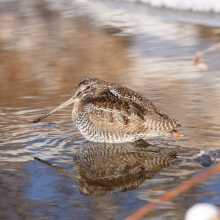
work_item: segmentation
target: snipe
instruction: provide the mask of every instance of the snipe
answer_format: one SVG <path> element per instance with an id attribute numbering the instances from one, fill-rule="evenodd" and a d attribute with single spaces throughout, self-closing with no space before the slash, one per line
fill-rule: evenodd
<path id="1" fill-rule="evenodd" d="M 179 152 L 179 148 L 171 148 L 149 145 L 144 140 L 131 143 L 96 143 L 87 141 L 82 144 L 74 155 L 73 160 L 74 167 L 76 174 L 70 173 L 63 169 L 39 158 L 34 159 L 54 168 L 57 171 L 77 180 L 79 184 L 78 187 L 81 193 L 85 195 L 91 195 L 100 196 L 113 193 L 114 192 L 123 192 L 137 188 L 147 179 L 152 179 L 154 175 L 164 168 L 176 164 L 171 161 L 176 158 L 176 154 Z"/>
<path id="2" fill-rule="evenodd" d="M 76 126 L 85 138 L 94 142 L 132 142 L 141 139 L 146 139 L 161 136 L 166 136 L 171 133 L 177 136 L 182 135 L 176 130 L 180 125 L 177 120 L 170 118 L 160 110 L 150 101 L 136 92 L 133 91 L 125 87 L 110 83 L 97 78 L 87 78 L 81 81 L 80 81 L 77 87 L 75 95 L 67 101 L 50 112 L 33 121 L 35 124 L 58 110 L 63 108 L 72 103 L 74 103 L 72 114 L 73 122 L 74 120 Z"/>

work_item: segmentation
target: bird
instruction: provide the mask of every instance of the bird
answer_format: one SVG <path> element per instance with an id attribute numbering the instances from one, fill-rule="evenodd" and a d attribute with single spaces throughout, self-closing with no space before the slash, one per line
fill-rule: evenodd
<path id="1" fill-rule="evenodd" d="M 47 165 L 53 168 L 57 171 L 77 180 L 79 184 L 78 187 L 80 192 L 84 195 L 91 195 L 100 196 L 117 192 L 125 192 L 137 188 L 146 180 L 152 179 L 156 173 L 160 172 L 161 169 L 176 164 L 172 162 L 179 150 L 178 148 L 168 148 L 159 146 L 159 147 L 150 145 L 142 140 L 133 143 L 102 143 L 88 142 L 90 141 L 83 142 L 73 157 L 73 162 L 75 173 L 70 173 L 63 169 L 39 158 L 35 157 L 34 159 Z"/>
<path id="2" fill-rule="evenodd" d="M 160 137 L 166 137 L 172 134 L 176 136 L 183 136 L 177 129 L 180 125 L 178 121 L 170 117 L 164 113 L 149 100 L 138 93 L 126 87 L 122 86 L 96 78 L 85 78 L 79 82 L 74 96 L 48 113 L 34 120 L 33 123 L 36 123 L 47 117 L 57 111 L 73 103 L 72 118 L 77 128 L 86 139 L 93 142 L 106 143 L 113 143 L 134 142 L 141 139 L 145 140 Z"/>

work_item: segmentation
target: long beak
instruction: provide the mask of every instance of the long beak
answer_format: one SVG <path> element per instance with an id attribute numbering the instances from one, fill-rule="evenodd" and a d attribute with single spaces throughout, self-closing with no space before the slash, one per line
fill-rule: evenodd
<path id="1" fill-rule="evenodd" d="M 72 103 L 76 101 L 74 100 L 76 100 L 74 96 L 68 100 L 67 101 L 56 108 L 48 113 L 34 120 L 33 123 L 36 123 L 49 116 L 55 112 L 71 104 Z"/>

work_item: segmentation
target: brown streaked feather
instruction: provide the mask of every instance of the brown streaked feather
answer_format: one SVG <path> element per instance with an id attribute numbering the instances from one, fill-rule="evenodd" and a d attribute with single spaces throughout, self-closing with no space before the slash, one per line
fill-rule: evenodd
<path id="1" fill-rule="evenodd" d="M 89 105 L 88 112 L 90 114 L 95 114 L 97 118 L 100 115 L 104 115 L 104 117 L 100 117 L 101 120 L 107 119 L 107 121 L 111 122 L 117 120 L 123 124 L 127 125 L 127 120 L 138 121 L 136 122 L 143 123 L 144 121 L 144 111 L 142 111 L 135 106 L 131 103 L 130 103 L 126 100 L 124 100 L 124 102 L 120 100 L 115 100 L 118 99 L 114 97 L 102 96 L 103 97 L 94 98 L 87 104 Z M 102 113 L 99 112 L 101 111 Z M 113 116 L 113 121 L 112 119 Z"/>
<path id="2" fill-rule="evenodd" d="M 90 121 L 97 127 L 104 131 L 110 131 L 115 132 L 116 127 L 120 132 L 120 129 L 129 133 L 146 133 L 151 130 L 160 131 L 170 131 L 175 128 L 179 127 L 178 121 L 170 118 L 156 107 L 153 103 L 144 97 L 133 91 L 127 88 L 110 83 L 98 96 L 91 96 L 82 101 L 81 111 L 83 111 L 83 108 L 87 106 L 87 113 Z"/>
<path id="3" fill-rule="evenodd" d="M 105 118 L 108 122 L 112 123 L 113 121 L 113 116 L 112 112 L 107 111 L 103 111 L 104 116 L 104 120 Z"/>
<path id="4" fill-rule="evenodd" d="M 128 118 L 122 114 L 120 113 L 116 113 L 115 116 L 116 120 L 123 124 L 123 125 L 127 125 L 128 123 Z"/>
<path id="5" fill-rule="evenodd" d="M 145 121 L 144 115 L 145 111 L 144 112 L 143 108 L 141 108 L 138 104 L 134 103 L 129 103 L 130 112 L 133 118 L 137 119 L 136 120 L 141 122 L 142 120 L 142 122 Z"/>
<path id="6" fill-rule="evenodd" d="M 86 78 L 79 82 L 75 95 L 68 100 L 51 111 L 35 120 L 34 123 L 35 123 L 47 117 L 57 111 L 73 103 L 72 117 L 76 126 L 84 137 L 88 140 L 96 142 L 132 142 L 142 138 L 148 138 L 168 135 L 178 127 L 180 126 L 177 121 L 169 117 L 161 111 L 150 101 L 136 92 L 125 87 L 116 85 L 97 78 Z"/>

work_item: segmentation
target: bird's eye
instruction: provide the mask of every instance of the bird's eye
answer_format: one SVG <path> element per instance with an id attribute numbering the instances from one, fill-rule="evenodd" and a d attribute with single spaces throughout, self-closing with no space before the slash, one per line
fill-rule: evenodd
<path id="1" fill-rule="evenodd" d="M 91 86 L 86 86 L 86 89 L 89 89 L 90 87 Z"/>

